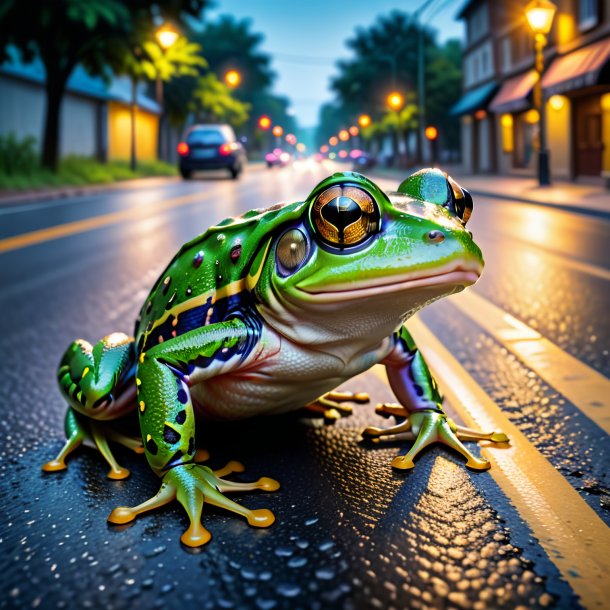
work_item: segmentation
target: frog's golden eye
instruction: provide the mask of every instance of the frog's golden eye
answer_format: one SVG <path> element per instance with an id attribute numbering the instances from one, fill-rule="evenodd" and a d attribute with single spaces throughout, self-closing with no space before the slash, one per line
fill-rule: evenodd
<path id="1" fill-rule="evenodd" d="M 311 214 L 312 222 L 316 231 L 326 243 L 342 248 L 359 244 L 378 231 L 379 224 L 379 208 L 371 196 L 364 190 L 355 186 L 346 185 L 344 186 L 334 186 L 322 192 L 315 201 L 312 207 Z"/>
<path id="2" fill-rule="evenodd" d="M 307 257 L 308 247 L 307 240 L 303 232 L 298 229 L 292 229 L 283 234 L 277 245 L 277 259 L 281 269 L 286 272 L 290 272 L 296 269 L 303 261 Z"/>

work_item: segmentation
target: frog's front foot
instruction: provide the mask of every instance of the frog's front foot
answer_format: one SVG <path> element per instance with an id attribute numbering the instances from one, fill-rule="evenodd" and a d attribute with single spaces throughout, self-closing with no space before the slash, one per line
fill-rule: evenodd
<path id="1" fill-rule="evenodd" d="M 361 404 L 367 403 L 370 399 L 368 394 L 363 392 L 356 393 L 333 391 L 326 394 L 305 406 L 304 409 L 307 413 L 316 417 L 322 416 L 326 423 L 333 423 L 342 417 L 350 416 L 353 412 L 353 407 L 342 403 L 351 402 Z"/>
<path id="2" fill-rule="evenodd" d="M 141 513 L 164 505 L 177 498 L 189 517 L 190 525 L 180 538 L 186 546 L 197 547 L 206 544 L 211 538 L 211 533 L 201 525 L 201 518 L 204 502 L 243 515 L 250 525 L 256 527 L 267 527 L 273 524 L 275 520 L 273 513 L 266 509 L 250 510 L 234 502 L 225 496 L 224 492 L 239 492 L 256 490 L 275 491 L 279 488 L 279 482 L 265 476 L 252 483 L 242 483 L 230 481 L 220 477 L 231 472 L 241 472 L 244 468 L 237 462 L 230 462 L 226 467 L 218 471 L 213 471 L 208 467 L 192 463 L 174 467 L 163 476 L 163 482 L 156 496 L 133 508 L 119 507 L 113 510 L 107 520 L 114 524 L 124 524 L 133 520 Z"/>
<path id="3" fill-rule="evenodd" d="M 505 434 L 497 432 L 483 433 L 457 425 L 449 419 L 444 413 L 430 410 L 409 413 L 400 405 L 389 404 L 377 406 L 376 413 L 386 416 L 392 415 L 401 419 L 400 423 L 387 429 L 372 427 L 365 429 L 362 434 L 364 438 L 375 440 L 382 436 L 405 433 L 415 441 L 408 453 L 403 456 L 396 457 L 392 462 L 392 467 L 403 470 L 410 469 L 415 466 L 414 459 L 424 448 L 435 442 L 442 442 L 455 450 L 466 458 L 466 467 L 478 470 L 485 470 L 491 467 L 488 460 L 474 456 L 463 444 L 460 440 L 486 440 L 497 443 L 508 442 L 508 438 Z"/>

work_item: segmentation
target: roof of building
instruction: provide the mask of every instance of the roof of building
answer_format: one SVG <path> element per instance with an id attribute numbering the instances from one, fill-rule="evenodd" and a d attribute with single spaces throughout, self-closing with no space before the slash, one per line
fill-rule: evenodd
<path id="1" fill-rule="evenodd" d="M 455 19 L 463 19 L 466 15 L 474 6 L 474 5 L 479 3 L 482 0 L 466 0 L 456 15 Z"/>
<path id="2" fill-rule="evenodd" d="M 487 103 L 498 89 L 498 82 L 492 81 L 480 86 L 465 93 L 450 109 L 449 113 L 454 116 L 459 116 L 470 113 L 485 107 Z"/>
<path id="3" fill-rule="evenodd" d="M 89 75 L 83 67 L 78 65 L 71 74 L 66 87 L 68 92 L 79 95 L 109 101 L 114 101 L 127 104 L 131 104 L 131 84 L 128 77 L 115 77 L 109 72 L 108 79 Z M 42 85 L 44 84 L 46 71 L 43 63 L 39 58 L 27 63 L 21 61 L 19 54 L 15 48 L 9 47 L 8 52 L 10 59 L 0 66 L 0 74 L 11 76 Z M 161 109 L 157 102 L 146 95 L 143 90 L 145 83 L 141 83 L 138 89 L 136 98 L 138 107 L 151 113 L 160 114 Z"/>

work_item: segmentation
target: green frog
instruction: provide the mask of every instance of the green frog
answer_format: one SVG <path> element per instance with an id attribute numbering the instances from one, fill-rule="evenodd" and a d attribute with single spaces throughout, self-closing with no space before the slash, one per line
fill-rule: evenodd
<path id="1" fill-rule="evenodd" d="M 113 440 L 145 455 L 151 469 L 163 480 L 158 494 L 136 507 L 116 507 L 107 519 L 116 525 L 130 522 L 139 514 L 178 499 L 190 519 L 181 539 L 186 546 L 203 546 L 212 537 L 200 522 L 204 502 L 242 514 L 253 527 L 268 527 L 275 519 L 268 509 L 250 510 L 228 498 L 227 492 L 254 490 L 275 491 L 280 485 L 268 476 L 251 483 L 233 482 L 225 476 L 244 468 L 234 461 L 216 472 L 201 463 L 206 457 L 195 440 L 195 421 L 234 420 L 307 408 L 330 419 L 350 410 L 345 401 L 366 402 L 369 396 L 335 391 L 337 386 L 377 364 L 384 365 L 398 403 L 377 405 L 377 413 L 396 417 L 397 424 L 388 428 L 369 427 L 362 432 L 368 440 L 404 432 L 414 441 L 408 452 L 393 459 L 392 466 L 400 470 L 413 469 L 415 456 L 430 443 L 443 442 L 465 457 L 468 468 L 489 469 L 489 462 L 470 453 L 461 440 L 508 441 L 501 432 L 483 433 L 456 425 L 444 413 L 440 391 L 404 322 L 425 305 L 475 284 L 483 269 L 483 256 L 465 226 L 473 209 L 471 195 L 441 170 L 427 168 L 408 177 L 395 192 L 385 193 L 368 178 L 353 172 L 338 172 L 319 183 L 304 201 L 249 211 L 241 217 L 226 219 L 184 245 L 159 278 L 141 308 L 133 337 L 114 332 L 93 345 L 81 338 L 69 345 L 57 372 L 60 390 L 69 404 L 65 421 L 67 441 L 57 457 L 42 467 L 49 472 L 66 469 L 65 457 L 85 441 L 96 446 L 110 465 L 109 478 L 125 478 L 130 472 L 117 463 L 107 442 Z M 122 435 L 108 423 L 137 410 L 142 440 Z"/>

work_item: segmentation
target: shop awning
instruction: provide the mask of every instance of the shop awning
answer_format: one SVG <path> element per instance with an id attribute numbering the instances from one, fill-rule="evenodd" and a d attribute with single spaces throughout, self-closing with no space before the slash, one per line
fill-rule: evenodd
<path id="1" fill-rule="evenodd" d="M 537 79 L 537 74 L 535 70 L 532 70 L 510 78 L 503 82 L 499 90 L 492 100 L 489 106 L 490 111 L 497 113 L 507 113 L 518 112 L 527 109 L 530 105 L 530 95 Z"/>
<path id="2" fill-rule="evenodd" d="M 450 114 L 454 116 L 459 116 L 472 113 L 479 109 L 486 108 L 487 104 L 498 88 L 497 82 L 491 82 L 474 89 L 467 92 L 450 108 Z"/>
<path id="3" fill-rule="evenodd" d="M 576 89 L 610 82 L 610 37 L 579 49 L 555 59 L 549 67 L 543 77 L 542 82 L 543 91 L 546 96 L 565 93 Z"/>

